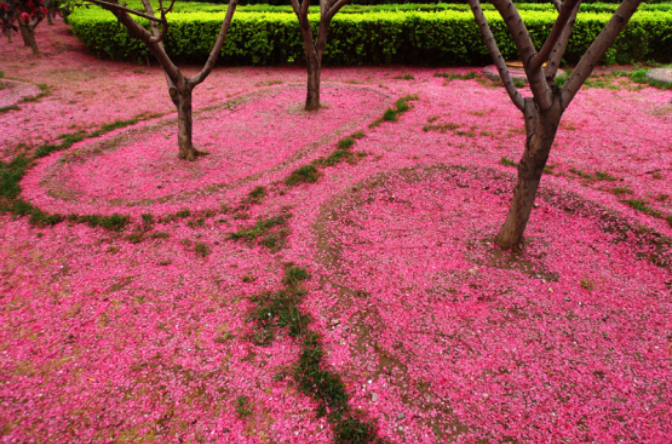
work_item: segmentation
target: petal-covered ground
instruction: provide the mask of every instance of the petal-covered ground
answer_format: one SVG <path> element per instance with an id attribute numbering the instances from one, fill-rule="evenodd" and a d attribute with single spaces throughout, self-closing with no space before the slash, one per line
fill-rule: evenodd
<path id="1" fill-rule="evenodd" d="M 322 111 L 306 114 L 300 110 L 306 73 L 300 68 L 218 68 L 195 92 L 195 142 L 209 154 L 192 163 L 176 161 L 175 116 L 160 69 L 91 58 L 61 22 L 54 26 L 40 25 L 37 37 L 43 56 L 35 57 L 16 40 L 0 48 L 0 62 L 5 77 L 31 82 L 45 95 L 0 115 L 0 146 L 3 162 L 64 139 L 63 134 L 86 134 L 119 121 L 138 121 L 98 137 L 89 137 L 38 160 L 21 180 L 21 198 L 46 212 L 75 215 L 120 213 L 131 218 L 122 232 L 89 227 L 76 218 L 51 226 L 34 225 L 24 216 L 0 214 L 0 437 L 3 442 L 210 442 L 215 443 L 334 442 L 339 425 L 320 415 L 320 400 L 308 395 L 293 375 L 305 347 L 285 328 L 270 341 L 259 341 L 257 294 L 287 290 L 283 273 L 294 265 L 310 272 L 302 301 L 294 308 L 309 316 L 325 352 L 321 367 L 342 379 L 352 411 L 377 427 L 377 435 L 393 443 L 440 442 L 601 442 L 666 443 L 672 433 L 672 355 L 672 271 L 670 251 L 672 204 L 672 93 L 615 79 L 611 89 L 584 88 L 565 114 L 521 252 L 501 252 L 491 242 L 505 215 L 524 139 L 521 117 L 502 88 L 476 80 L 449 80 L 437 74 L 469 72 L 473 69 L 324 68 Z M 395 121 L 368 127 L 401 97 L 412 107 Z M 317 160 L 317 175 L 296 187 L 285 184 L 292 171 Z M 361 130 L 344 161 L 326 162 L 342 138 Z"/>

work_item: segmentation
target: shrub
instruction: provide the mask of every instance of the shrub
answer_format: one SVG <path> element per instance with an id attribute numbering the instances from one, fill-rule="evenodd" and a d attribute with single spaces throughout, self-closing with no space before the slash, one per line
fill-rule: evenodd
<path id="1" fill-rule="evenodd" d="M 491 63 L 479 29 L 466 5 L 430 5 L 434 11 L 399 8 L 393 10 L 391 6 L 366 9 L 366 15 L 348 8 L 334 18 L 330 30 L 330 40 L 324 55 L 324 63 L 334 65 L 380 64 L 385 63 L 454 65 Z M 299 26 L 289 7 L 274 7 L 259 5 L 256 12 L 243 9 L 237 12 L 221 54 L 221 61 L 226 64 L 271 65 L 303 60 L 304 53 Z M 605 56 L 605 60 L 620 63 L 651 60 L 666 62 L 672 61 L 672 15 L 664 5 L 650 5 L 635 15 Z M 97 8 L 76 10 L 69 18 L 74 33 L 96 54 L 119 60 L 144 60 L 150 54 L 142 43 L 132 38 L 110 13 Z M 172 14 L 169 32 L 164 42 L 169 54 L 179 60 L 194 62 L 205 60 L 219 29 L 223 5 L 202 5 L 191 9 L 183 9 Z M 575 63 L 605 25 L 616 5 L 586 6 L 586 12 L 579 14 L 565 58 L 568 63 Z M 550 5 L 531 5 L 521 13 L 537 47 L 541 46 L 557 15 Z M 502 19 L 497 12 L 487 8 L 486 13 L 497 41 L 502 43 L 503 57 L 517 59 L 517 52 Z"/>

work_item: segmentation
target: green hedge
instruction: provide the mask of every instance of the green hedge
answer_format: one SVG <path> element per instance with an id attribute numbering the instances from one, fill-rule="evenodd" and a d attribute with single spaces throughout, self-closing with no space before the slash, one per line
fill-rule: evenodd
<path id="1" fill-rule="evenodd" d="M 470 11 L 445 10 L 438 12 L 412 12 L 384 11 L 361 14 L 339 14 L 333 20 L 323 61 L 328 65 L 350 65 L 399 63 L 413 65 L 486 64 L 491 60 Z M 220 59 L 224 64 L 271 65 L 303 60 L 303 47 L 297 20 L 293 15 L 268 12 L 253 12 L 241 10 L 236 13 Z M 661 11 L 638 11 L 608 53 L 605 61 L 615 63 L 654 60 L 665 63 L 672 61 L 672 13 Z M 93 8 L 76 10 L 69 18 L 74 33 L 96 54 L 118 60 L 145 60 L 149 53 L 142 43 L 132 38 L 108 11 Z M 170 16 L 170 27 L 165 43 L 168 52 L 179 61 L 200 62 L 205 60 L 217 34 L 224 12 L 187 12 L 183 10 Z M 565 58 L 568 63 L 574 64 L 611 17 L 609 13 L 580 13 Z M 537 46 L 541 45 L 557 16 L 556 12 L 527 10 L 520 12 Z M 494 11 L 485 11 L 505 58 L 514 60 L 518 55 L 500 16 Z M 316 24 L 318 16 L 313 14 L 310 19 Z"/>
<path id="2" fill-rule="evenodd" d="M 351 4 L 347 5 L 339 11 L 339 14 L 356 14 L 372 12 L 393 11 L 404 11 L 408 12 L 417 11 L 433 12 L 450 10 L 463 11 L 471 11 L 468 4 L 443 3 L 433 4 L 425 4 L 409 3 L 403 4 L 395 3 L 393 4 L 381 4 L 377 5 Z M 208 12 L 221 12 L 226 10 L 227 5 L 210 2 L 192 1 L 194 2 L 178 2 L 173 7 L 173 11 L 177 13 Z M 238 5 L 237 12 L 272 12 L 294 14 L 288 0 L 284 1 L 276 5 L 270 4 L 258 4 Z M 581 3 L 580 12 L 614 12 L 619 4 L 599 2 L 600 3 Z M 543 3 L 519 3 L 515 6 L 520 10 L 527 10 L 555 12 L 555 7 L 547 0 Z M 639 6 L 639 11 L 665 11 L 672 12 L 672 2 L 654 4 L 643 4 Z M 140 10 L 144 9 L 140 0 L 129 0 L 125 3 L 130 7 Z M 492 4 L 486 3 L 481 5 L 483 10 L 496 10 Z M 310 12 L 319 13 L 319 4 L 310 6 Z M 158 9 L 158 2 L 152 0 L 152 4 L 156 3 L 155 8 Z"/>
<path id="3" fill-rule="evenodd" d="M 431 4 L 444 3 L 437 0 L 355 0 L 351 0 L 351 4 L 358 5 L 362 5 L 415 4 Z M 239 0 L 239 5 L 251 5 L 264 4 L 280 6 L 288 4 L 288 0 Z M 623 0 L 584 0 L 584 4 L 605 3 L 618 4 Z M 549 4 L 549 0 L 526 0 L 520 3 L 526 3 Z M 467 4 L 469 0 L 449 0 L 448 4 Z M 221 4 L 228 4 L 230 0 L 209 0 L 210 3 Z M 649 0 L 648 3 L 663 3 L 670 0 Z M 198 2 L 201 0 L 181 0 L 185 2 Z M 320 2 L 314 1 L 310 3 L 318 3 Z M 515 1 L 513 3 L 519 3 Z"/>

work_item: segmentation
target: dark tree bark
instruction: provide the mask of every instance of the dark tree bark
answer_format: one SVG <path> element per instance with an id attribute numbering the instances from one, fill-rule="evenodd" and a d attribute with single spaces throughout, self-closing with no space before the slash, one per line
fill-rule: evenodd
<path id="1" fill-rule="evenodd" d="M 30 24 L 23 21 L 24 20 L 18 19 L 19 26 L 24 43 L 24 46 L 29 47 L 32 49 L 33 54 L 37 55 L 39 53 L 35 38 L 34 29 Z"/>
<path id="2" fill-rule="evenodd" d="M 12 41 L 11 34 L 11 30 L 12 29 L 6 28 L 4 32 L 5 32 L 6 37 L 8 41 L 8 43 L 11 43 Z"/>
<path id="3" fill-rule="evenodd" d="M 344 6 L 350 2 L 350 0 L 320 0 L 320 18 L 317 39 L 314 39 L 312 30 L 308 15 L 310 0 L 303 0 L 300 4 L 298 0 L 290 0 L 293 9 L 299 21 L 302 36 L 304 44 L 304 48 L 307 70 L 307 93 L 305 107 L 306 112 L 319 109 L 321 105 L 320 100 L 320 90 L 322 59 L 326 46 L 329 27 L 334 15 Z"/>
<path id="4" fill-rule="evenodd" d="M 518 178 L 510 208 L 505 222 L 495 240 L 496 244 L 503 248 L 510 248 L 520 243 L 527 225 L 544 169 L 546 165 L 557 131 L 563 110 L 557 98 L 549 110 L 540 110 L 532 99 L 524 99 L 524 112 L 526 131 L 527 136 L 525 150 L 518 166 Z"/>
<path id="5" fill-rule="evenodd" d="M 192 94 L 193 88 L 186 84 L 180 91 L 174 86 L 169 87 L 169 91 L 171 98 L 177 109 L 178 115 L 178 158 L 191 161 L 195 160 L 199 153 L 194 147 L 192 137 L 193 133 L 192 102 Z"/>
<path id="6" fill-rule="evenodd" d="M 164 71 L 170 97 L 177 110 L 178 135 L 177 139 L 178 149 L 178 158 L 191 161 L 195 160 L 201 152 L 196 149 L 193 144 L 193 119 L 192 94 L 195 87 L 204 81 L 213 69 L 226 38 L 237 4 L 239 0 L 231 0 L 228 7 L 227 12 L 214 45 L 205 64 L 199 73 L 190 77 L 185 77 L 182 72 L 172 61 L 166 52 L 162 41 L 167 32 L 168 26 L 166 16 L 172 9 L 174 1 L 167 8 L 163 8 L 163 2 L 159 0 L 160 17 L 156 17 L 149 0 L 142 0 L 145 12 L 135 11 L 119 4 L 117 0 L 86 0 L 92 3 L 99 5 L 113 13 L 120 23 L 126 27 L 132 35 L 142 41 L 150 50 Z M 150 21 L 150 30 L 145 29 L 132 18 L 130 14 L 146 18 Z"/>
<path id="7" fill-rule="evenodd" d="M 536 195 L 563 113 L 604 54 L 635 12 L 642 0 L 623 0 L 608 23 L 588 49 L 563 87 L 558 89 L 553 84 L 560 63 L 568 44 L 580 5 L 581 0 L 566 0 L 562 3 L 557 0 L 551 0 L 558 10 L 558 17 L 547 39 L 538 53 L 526 28 L 512 0 L 492 0 L 493 5 L 500 13 L 515 44 L 524 67 L 533 97 L 524 100 L 515 86 L 480 6 L 479 0 L 469 0 L 472 11 L 511 100 L 524 114 L 527 139 L 524 152 L 518 167 L 518 177 L 508 215 L 504 224 L 494 241 L 501 248 L 509 249 L 521 242 L 530 217 Z"/>

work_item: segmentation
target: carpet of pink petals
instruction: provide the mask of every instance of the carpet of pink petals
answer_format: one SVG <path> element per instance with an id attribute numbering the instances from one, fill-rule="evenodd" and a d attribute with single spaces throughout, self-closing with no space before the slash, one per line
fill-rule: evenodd
<path id="1" fill-rule="evenodd" d="M 0 115 L 0 153 L 4 161 L 61 135 L 160 112 L 167 115 L 75 144 L 71 149 L 42 158 L 22 181 L 22 197 L 45 210 L 66 213 L 123 213 L 140 223 L 140 215 L 236 206 L 254 186 L 267 186 L 271 193 L 241 221 L 224 212 L 196 227 L 180 221 L 155 227 L 170 236 L 131 243 L 126 236 L 67 222 L 48 228 L 32 227 L 26 219 L 0 214 L 0 442 L 121 442 L 306 443 L 334 442 L 331 425 L 315 414 L 317 402 L 299 393 L 292 379 L 275 377 L 295 365 L 301 345 L 285 334 L 263 348 L 249 340 L 255 326 L 248 320 L 255 292 L 280 289 L 284 263 L 292 262 L 311 271 L 303 310 L 310 314 L 328 352 L 326 364 L 346 382 L 351 406 L 377 422 L 379 435 L 392 443 L 475 442 L 532 442 L 667 443 L 672 435 L 672 271 L 646 260 L 653 254 L 670 261 L 669 251 L 652 248 L 657 236 L 672 237 L 669 222 L 630 208 L 621 199 L 642 199 L 664 214 L 672 215 L 672 92 L 651 88 L 583 89 L 565 113 L 549 163 L 554 174 L 545 175 L 522 253 L 500 252 L 491 242 L 507 212 L 515 169 L 501 165 L 502 156 L 517 161 L 523 149 L 522 117 L 501 88 L 433 76 L 438 72 L 469 73 L 470 68 L 324 68 L 323 109 L 313 115 L 299 111 L 305 72 L 299 67 L 219 68 L 195 91 L 195 140 L 198 148 L 211 153 L 194 163 L 176 161 L 174 114 L 160 69 L 92 58 L 60 21 L 53 28 L 41 24 L 36 35 L 43 54 L 36 58 L 17 39 L 0 47 L 0 65 L 6 77 L 50 86 L 50 95 Z M 354 162 L 324 168 L 317 183 L 287 188 L 281 182 L 295 168 L 334 151 L 337 140 L 357 130 L 366 132 L 351 150 L 368 154 Z M 226 234 L 283 210 L 291 212 L 288 245 L 278 251 L 231 241 Z M 366 127 L 399 97 L 413 94 L 420 97 L 398 121 Z M 617 180 L 589 180 L 576 173 L 606 173 Z M 195 242 L 206 244 L 211 252 L 204 258 L 194 252 Z M 94 152 L 95 146 L 119 139 L 113 149 Z M 428 124 L 451 126 L 447 131 L 422 131 Z M 635 237 L 636 225 L 655 231 Z M 631 194 L 615 195 L 614 188 L 630 189 Z M 577 208 L 576 202 L 588 202 L 590 211 Z"/>

